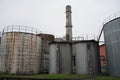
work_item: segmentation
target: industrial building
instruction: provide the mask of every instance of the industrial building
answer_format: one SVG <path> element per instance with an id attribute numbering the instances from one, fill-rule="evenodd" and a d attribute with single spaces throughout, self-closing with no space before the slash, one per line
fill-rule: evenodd
<path id="1" fill-rule="evenodd" d="M 84 41 L 86 40 L 78 41 L 72 41 L 72 29 L 71 12 L 71 6 L 67 5 L 69 6 L 66 6 L 66 40 L 65 42 L 61 41 L 62 42 L 56 42 L 50 43 L 50 68 L 49 73 L 52 74 L 56 74 L 60 73 L 67 74 L 65 73 L 69 74 L 73 73 L 80 74 L 91 74 L 96 75 L 100 74 L 100 62 L 99 49 L 98 42 L 93 40 L 88 40 Z"/>
<path id="2" fill-rule="evenodd" d="M 106 48 L 105 44 L 103 44 L 99 46 L 100 56 L 101 67 L 101 71 L 103 74 L 107 74 L 108 72 L 108 66 L 107 62 L 108 64 L 106 54 Z"/>
<path id="3" fill-rule="evenodd" d="M 0 73 L 15 74 L 40 74 L 44 73 L 55 74 L 73 74 L 71 73 L 80 74 L 84 74 L 99 75 L 100 73 L 100 59 L 99 50 L 98 41 L 92 40 L 73 40 L 72 33 L 72 17 L 71 13 L 72 13 L 70 4 L 69 6 L 68 4 L 65 9 L 66 9 L 66 27 L 65 25 L 66 31 L 65 38 L 55 38 L 54 35 L 42 33 L 38 30 L 34 28 L 28 27 L 27 26 L 13 25 L 6 27 L 3 31 L 1 38 L 1 44 L 0 63 Z"/>
<path id="4" fill-rule="evenodd" d="M 108 20 L 105 20 L 103 27 L 100 33 L 100 35 L 97 41 L 95 39 L 91 40 L 84 40 L 84 37 L 77 37 L 73 39 L 72 32 L 72 26 L 73 28 L 72 21 L 72 13 L 71 6 L 67 5 L 65 9 L 66 9 L 65 14 L 66 12 L 66 23 L 65 27 L 66 29 L 66 33 L 64 38 L 55 38 L 54 35 L 50 34 L 42 33 L 37 29 L 31 27 L 18 25 L 12 25 L 8 26 L 3 29 L 2 35 L 0 35 L 0 73 L 3 74 L 3 73 L 10 74 L 20 74 L 20 75 L 24 74 L 28 75 L 29 74 L 44 74 L 42 73 L 51 74 L 82 74 L 99 75 L 102 70 L 103 73 L 108 71 L 108 72 L 111 76 L 115 76 L 120 77 L 120 36 L 120 13 L 118 13 L 113 16 L 115 16 L 114 18 L 108 17 Z M 104 32 L 105 44 L 99 46 L 99 40 L 101 36 L 102 32 Z M 83 40 L 76 40 L 77 38 L 81 38 Z M 100 61 L 101 58 L 101 63 Z"/>

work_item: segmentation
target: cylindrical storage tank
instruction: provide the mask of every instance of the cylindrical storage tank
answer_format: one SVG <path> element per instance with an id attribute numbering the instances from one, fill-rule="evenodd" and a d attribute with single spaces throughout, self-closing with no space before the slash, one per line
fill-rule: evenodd
<path id="1" fill-rule="evenodd" d="M 50 55 L 49 53 L 50 60 L 49 58 L 50 65 L 49 63 L 49 74 L 57 74 L 58 72 L 58 67 L 57 63 L 58 65 L 57 60 L 57 44 L 50 44 L 49 51 Z"/>
<path id="2" fill-rule="evenodd" d="M 50 54 L 50 64 L 49 73 L 52 74 L 57 73 L 64 74 L 68 74 L 72 73 L 72 44 L 68 42 L 54 42 L 50 43 L 50 50 L 49 48 Z"/>
<path id="3" fill-rule="evenodd" d="M 99 51 L 98 42 L 97 42 L 93 40 L 88 40 L 90 41 L 79 41 L 74 43 L 73 45 L 75 50 L 74 49 L 75 53 L 75 58 L 76 70 L 76 74 L 89 74 L 98 75 L 100 72 L 100 66 Z"/>
<path id="4" fill-rule="evenodd" d="M 9 26 L 4 30 L 8 30 L 3 32 L 5 33 L 2 34 L 1 41 L 2 45 L 1 43 L 1 59 L 0 64 L 1 62 L 0 71 L 0 72 L 4 73 L 15 74 L 35 74 L 39 73 L 40 69 L 40 59 L 41 55 L 40 57 L 41 42 L 41 38 L 39 37 L 35 34 L 37 30 L 34 31 L 34 29 L 29 27 L 19 26 Z M 26 31 L 24 32 L 23 30 L 25 29 Z M 29 34 L 28 32 L 29 29 Z M 14 31 L 11 31 L 12 30 Z M 17 31 L 18 30 L 20 31 Z"/>
<path id="5" fill-rule="evenodd" d="M 54 35 L 48 34 L 44 34 L 42 33 L 37 35 L 42 39 L 42 43 L 41 46 L 42 44 L 41 55 L 41 71 L 40 69 L 41 73 L 48 73 L 49 71 L 49 43 L 54 41 Z"/>
<path id="6" fill-rule="evenodd" d="M 105 24 L 104 24 L 103 28 L 104 26 L 104 34 L 106 46 L 107 55 L 108 61 L 108 69 L 110 70 L 108 70 L 111 76 L 119 76 L 120 78 L 120 17 L 116 18 L 110 21 Z"/>

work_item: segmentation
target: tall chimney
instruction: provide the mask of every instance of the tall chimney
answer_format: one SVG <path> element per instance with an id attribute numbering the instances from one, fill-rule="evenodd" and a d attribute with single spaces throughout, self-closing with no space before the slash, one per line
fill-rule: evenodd
<path id="1" fill-rule="evenodd" d="M 68 5 L 66 7 L 66 40 L 70 42 L 71 40 L 72 42 L 72 24 L 71 17 L 72 19 L 71 15 L 72 11 L 71 13 L 71 7 L 72 6 Z"/>

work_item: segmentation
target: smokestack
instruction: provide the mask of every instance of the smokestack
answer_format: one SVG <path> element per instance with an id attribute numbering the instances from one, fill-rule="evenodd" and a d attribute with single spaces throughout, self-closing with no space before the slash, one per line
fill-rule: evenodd
<path id="1" fill-rule="evenodd" d="M 72 19 L 71 15 L 72 11 L 71 13 L 71 7 L 72 6 L 68 5 L 66 7 L 66 40 L 68 41 L 72 41 L 72 24 L 71 17 Z"/>

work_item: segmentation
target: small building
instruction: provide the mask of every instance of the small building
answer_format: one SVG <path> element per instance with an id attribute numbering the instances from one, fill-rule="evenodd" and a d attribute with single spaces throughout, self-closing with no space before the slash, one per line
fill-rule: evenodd
<path id="1" fill-rule="evenodd" d="M 101 67 L 101 72 L 103 73 L 107 73 L 107 63 L 106 52 L 106 48 L 105 44 L 103 44 L 99 46 L 100 53 L 100 57 Z"/>

